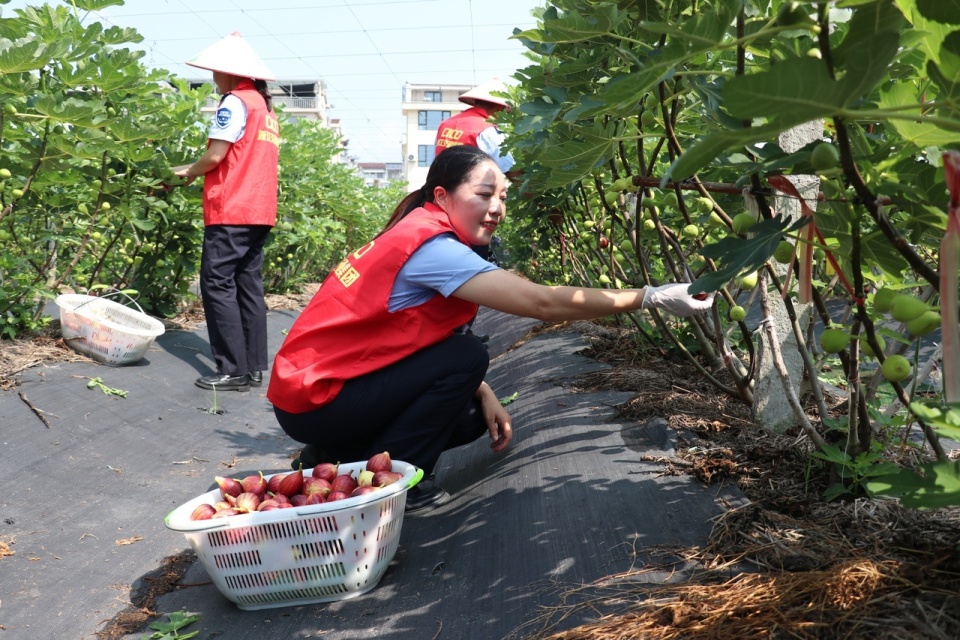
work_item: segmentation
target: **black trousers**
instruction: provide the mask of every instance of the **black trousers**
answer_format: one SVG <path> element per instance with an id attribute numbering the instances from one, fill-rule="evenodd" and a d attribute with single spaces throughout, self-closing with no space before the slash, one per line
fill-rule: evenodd
<path id="1" fill-rule="evenodd" d="M 226 225 L 205 226 L 200 271 L 200 291 L 206 319 L 211 350 L 218 373 L 233 376 L 244 375 L 252 371 L 266 370 L 268 366 L 266 311 L 261 270 L 263 262 L 263 248 L 271 227 L 263 225 L 238 226 Z"/>
<path id="2" fill-rule="evenodd" d="M 388 451 L 392 458 L 413 464 L 431 474 L 442 451 L 474 441 L 487 431 L 476 393 L 489 365 L 489 354 L 479 339 L 471 335 L 455 334 L 449 338 L 382 369 L 348 381 L 333 401 L 315 410 L 300 414 L 292 414 L 275 407 L 277 419 L 284 431 L 294 440 L 316 446 L 329 458 L 327 462 L 352 462 L 365 460 L 375 453 Z"/>

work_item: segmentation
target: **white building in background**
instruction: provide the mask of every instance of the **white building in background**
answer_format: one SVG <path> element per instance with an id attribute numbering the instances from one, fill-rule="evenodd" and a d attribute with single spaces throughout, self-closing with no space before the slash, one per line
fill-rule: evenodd
<path id="1" fill-rule="evenodd" d="M 381 187 L 403 179 L 403 167 L 402 163 L 357 162 L 356 165 L 357 170 L 364 179 L 366 186 L 372 186 Z"/>
<path id="2" fill-rule="evenodd" d="M 458 100 L 459 96 L 473 88 L 475 85 L 445 84 L 417 84 L 407 83 L 404 87 L 402 104 L 401 108 L 405 121 L 404 137 L 402 142 L 403 178 L 407 183 L 408 192 L 421 187 L 425 181 L 428 169 L 434 157 L 436 137 L 440 122 L 469 107 Z"/>
<path id="3" fill-rule="evenodd" d="M 344 136 L 340 120 L 329 118 L 329 112 L 332 106 L 328 100 L 325 82 L 312 80 L 279 80 L 275 82 L 267 82 L 275 108 L 281 108 L 286 117 L 293 120 L 303 120 L 316 121 L 323 127 L 333 130 L 339 136 L 341 152 L 333 160 L 344 163 L 350 162 L 347 151 L 348 139 Z M 219 100 L 219 95 L 208 99 L 201 111 L 205 113 L 214 113 Z M 190 85 L 192 89 L 203 85 L 212 84 L 211 80 L 191 80 Z"/>

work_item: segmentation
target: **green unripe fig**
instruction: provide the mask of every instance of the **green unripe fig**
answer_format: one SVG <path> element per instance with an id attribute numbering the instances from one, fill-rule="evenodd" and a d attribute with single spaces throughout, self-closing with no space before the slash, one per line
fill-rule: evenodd
<path id="1" fill-rule="evenodd" d="M 598 277 L 598 281 L 602 284 L 609 284 L 611 283 L 611 279 L 606 274 L 602 274 Z"/>
<path id="2" fill-rule="evenodd" d="M 646 110 L 641 113 L 640 117 L 640 121 L 643 126 L 646 127 L 652 126 L 656 122 L 656 118 L 655 113 L 651 110 Z"/>
<path id="3" fill-rule="evenodd" d="M 829 353 L 837 353 L 843 350 L 848 344 L 850 340 L 849 334 L 844 330 L 836 328 L 828 328 L 821 333 L 819 339 L 819 343 L 824 352 Z"/>
<path id="4" fill-rule="evenodd" d="M 859 339 L 860 349 L 862 353 L 869 357 L 876 358 L 877 356 L 873 349 L 870 345 L 866 335 L 862 333 Z M 882 353 L 886 350 L 886 343 L 882 336 L 876 334 L 876 340 Z"/>
<path id="5" fill-rule="evenodd" d="M 773 257 L 778 263 L 785 264 L 792 262 L 794 251 L 794 244 L 785 240 L 779 243 L 774 252 Z"/>
<path id="6" fill-rule="evenodd" d="M 746 211 L 737 214 L 732 221 L 732 226 L 735 233 L 743 233 L 757 222 L 757 218 L 752 214 Z"/>
<path id="7" fill-rule="evenodd" d="M 718 213 L 711 211 L 709 218 L 709 224 L 716 228 L 726 227 L 724 220 L 720 217 Z"/>
<path id="8" fill-rule="evenodd" d="M 873 302 L 874 308 L 877 312 L 884 313 L 889 313 L 892 300 L 897 294 L 895 290 L 887 287 L 881 287 L 874 295 Z"/>
<path id="9" fill-rule="evenodd" d="M 898 294 L 892 298 L 890 306 L 890 315 L 896 320 L 903 322 L 908 322 L 919 317 L 930 308 L 928 304 L 908 294 Z"/>
<path id="10" fill-rule="evenodd" d="M 909 377 L 911 370 L 910 362 L 904 357 L 900 355 L 892 355 L 887 357 L 881 366 L 880 370 L 884 378 L 892 382 L 899 382 L 904 380 Z"/>
<path id="11" fill-rule="evenodd" d="M 100 204 L 100 209 L 104 211 L 110 210 L 111 206 L 109 202 L 104 202 Z"/>
<path id="12" fill-rule="evenodd" d="M 675 191 L 669 191 L 664 195 L 663 200 L 663 206 L 671 208 L 677 208 L 679 204 L 679 200 Z"/>
<path id="13" fill-rule="evenodd" d="M 15 116 L 18 112 L 16 106 L 11 103 L 5 103 L 3 109 L 5 115 L 10 116 Z"/>
<path id="14" fill-rule="evenodd" d="M 737 283 L 741 288 L 746 290 L 750 290 L 756 287 L 758 280 L 758 272 L 753 272 L 740 277 L 737 279 Z"/>
<path id="15" fill-rule="evenodd" d="M 701 197 L 696 200 L 698 210 L 702 213 L 706 213 L 712 211 L 714 206 L 713 201 L 709 198 L 705 197 Z"/>
<path id="16" fill-rule="evenodd" d="M 16 199 L 22 198 L 24 194 L 23 190 L 19 189 L 12 189 L 11 192 L 12 197 Z"/>
<path id="17" fill-rule="evenodd" d="M 815 146 L 811 154 L 811 164 L 817 172 L 821 172 L 838 167 L 840 163 L 840 157 L 838 149 L 833 145 L 825 142 L 821 142 Z"/>
<path id="18" fill-rule="evenodd" d="M 595 226 L 595 221 L 593 220 L 586 220 L 583 222 L 583 226 L 589 229 Z"/>
<path id="19" fill-rule="evenodd" d="M 648 231 L 651 231 L 656 229 L 656 224 L 652 219 L 648 219 L 644 221 L 644 229 Z"/>
<path id="20" fill-rule="evenodd" d="M 933 310 L 929 310 L 912 320 L 906 322 L 906 327 L 911 336 L 918 337 L 922 337 L 931 333 L 941 326 L 941 317 L 939 313 Z"/>
<path id="21" fill-rule="evenodd" d="M 692 238 L 696 238 L 699 234 L 700 231 L 698 226 L 694 224 L 689 224 L 684 226 L 682 232 L 685 237 Z"/>
<path id="22" fill-rule="evenodd" d="M 746 312 L 744 308 L 740 305 L 736 305 L 729 310 L 729 317 L 731 321 L 738 322 L 744 320 L 746 316 Z"/>
<path id="23" fill-rule="evenodd" d="M 616 204 L 619 197 L 618 192 L 613 191 L 609 191 L 605 193 L 605 201 L 607 205 L 612 207 Z"/>
<path id="24" fill-rule="evenodd" d="M 6 179 L 11 177 L 12 175 L 9 169 L 4 168 L 0 168 L 0 179 Z"/>

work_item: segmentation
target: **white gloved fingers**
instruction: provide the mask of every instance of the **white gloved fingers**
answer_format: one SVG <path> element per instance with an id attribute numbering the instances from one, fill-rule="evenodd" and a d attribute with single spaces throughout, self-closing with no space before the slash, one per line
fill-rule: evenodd
<path id="1" fill-rule="evenodd" d="M 707 311 L 713 306 L 714 293 L 703 293 L 692 295 L 688 292 L 691 283 L 674 283 L 655 287 L 646 287 L 641 308 L 646 309 L 653 307 L 681 317 L 686 317 Z"/>

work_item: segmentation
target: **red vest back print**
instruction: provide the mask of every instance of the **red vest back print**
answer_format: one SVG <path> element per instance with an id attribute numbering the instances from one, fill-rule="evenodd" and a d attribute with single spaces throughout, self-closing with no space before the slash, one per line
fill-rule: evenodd
<path id="1" fill-rule="evenodd" d="M 477 138 L 480 133 L 494 125 L 488 121 L 490 114 L 483 108 L 474 106 L 442 122 L 438 130 L 435 153 L 439 154 L 446 148 L 461 145 L 477 146 Z"/>
<path id="2" fill-rule="evenodd" d="M 478 305 L 453 297 L 445 298 L 438 293 L 424 304 L 390 313 L 388 303 L 395 279 L 406 260 L 428 239 L 443 233 L 454 232 L 442 210 L 429 203 L 412 212 L 386 233 L 346 257 L 326 278 L 317 293 L 295 322 L 274 360 L 267 397 L 275 406 L 290 413 L 303 413 L 322 406 L 335 398 L 345 381 L 383 368 L 450 336 L 456 328 L 470 321 L 477 311 Z"/>
<path id="3" fill-rule="evenodd" d="M 245 79 L 230 93 L 241 99 L 247 108 L 247 120 L 244 134 L 241 139 L 231 145 L 226 156 L 217 167 L 205 175 L 203 205 L 204 225 L 275 225 L 277 209 L 278 168 L 280 138 L 278 121 L 274 113 L 267 110 L 265 100 L 253 87 L 253 83 Z"/>

